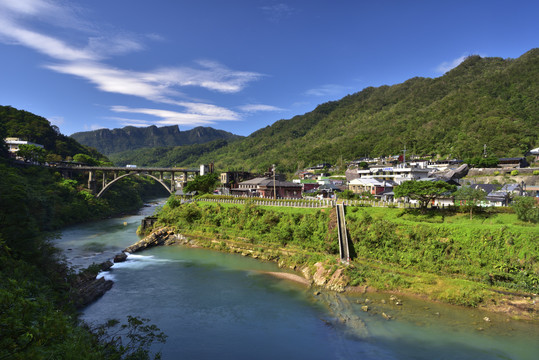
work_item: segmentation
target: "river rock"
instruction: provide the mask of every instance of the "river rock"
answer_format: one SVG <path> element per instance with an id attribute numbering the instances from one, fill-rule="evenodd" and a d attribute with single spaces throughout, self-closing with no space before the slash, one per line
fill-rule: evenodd
<path id="1" fill-rule="evenodd" d="M 104 261 L 106 262 L 101 263 L 99 267 L 101 271 L 108 271 L 113 265 L 113 264 L 110 260 Z"/>
<path id="2" fill-rule="evenodd" d="M 383 316 L 386 320 L 390 320 L 392 317 L 384 312 L 382 312 L 382 318 Z"/>
<path id="3" fill-rule="evenodd" d="M 342 292 L 345 290 L 348 280 L 343 274 L 344 269 L 340 268 L 336 270 L 332 273 L 332 268 L 326 269 L 322 263 L 319 262 L 314 265 L 316 269 L 314 273 L 312 278 L 314 284 L 318 286 L 322 286 L 330 290 L 338 292 Z"/>
<path id="4" fill-rule="evenodd" d="M 114 285 L 111 280 L 107 280 L 103 277 L 97 278 L 97 274 L 91 271 L 85 270 L 75 276 L 71 281 L 71 297 L 77 309 L 80 309 L 88 305 L 99 298 Z M 99 268 L 103 271 L 108 270 L 113 264 L 109 261 L 101 264 Z"/>
<path id="5" fill-rule="evenodd" d="M 127 254 L 126 254 L 122 252 L 122 253 L 115 255 L 114 259 L 114 263 L 116 263 L 125 262 L 127 258 Z"/>
<path id="6" fill-rule="evenodd" d="M 370 308 L 366 305 L 365 305 L 361 307 L 362 311 L 367 312 L 369 309 Z"/>
<path id="7" fill-rule="evenodd" d="M 188 238 L 180 234 L 175 234 L 171 229 L 165 228 L 161 228 L 156 230 L 136 243 L 130 246 L 123 251 L 129 253 L 134 253 L 142 250 L 156 246 L 165 245 L 170 245 L 178 243 L 187 244 L 191 241 Z"/>

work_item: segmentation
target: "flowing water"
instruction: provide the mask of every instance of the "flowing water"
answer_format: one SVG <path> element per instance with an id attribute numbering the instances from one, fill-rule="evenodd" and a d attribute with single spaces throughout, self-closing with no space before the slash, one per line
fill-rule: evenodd
<path id="1" fill-rule="evenodd" d="M 342 295 L 325 292 L 315 296 L 313 289 L 265 274 L 267 272 L 280 271 L 275 264 L 243 257 L 239 255 L 177 246 L 150 249 L 129 257 L 126 262 L 114 265 L 104 276 L 113 280 L 115 286 L 100 299 L 83 310 L 82 318 L 87 322 L 97 324 L 112 318 L 123 320 L 129 315 L 148 318 L 169 336 L 165 345 L 159 344 L 153 350 L 162 352 L 164 359 L 534 359 L 539 358 L 539 326 L 473 310 L 424 302 L 409 298 L 400 298 L 403 305 L 396 305 L 386 294 Z M 56 243 L 76 269 L 109 259 L 124 248 L 137 241 L 136 229 L 141 219 L 154 212 L 154 205 L 142 209 L 139 215 L 110 219 L 65 229 Z M 360 308 L 368 303 L 368 313 Z M 392 318 L 388 321 L 381 313 L 388 314 Z"/>

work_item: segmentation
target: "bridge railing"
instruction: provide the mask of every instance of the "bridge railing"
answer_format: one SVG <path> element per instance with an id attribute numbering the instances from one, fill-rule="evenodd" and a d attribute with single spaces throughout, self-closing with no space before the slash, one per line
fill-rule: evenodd
<path id="1" fill-rule="evenodd" d="M 361 200 L 340 200 L 338 201 L 334 199 L 311 199 L 307 198 L 297 199 L 268 199 L 233 196 L 227 196 L 222 198 L 216 197 L 202 198 L 196 199 L 193 201 L 199 201 L 217 203 L 240 204 L 244 204 L 248 202 L 258 206 L 296 207 L 305 208 L 323 208 L 336 206 L 337 202 L 347 206 L 372 207 L 399 208 L 403 209 L 408 208 L 419 208 L 419 204 L 415 203 L 391 201 Z M 450 208 L 451 205 L 440 205 L 432 206 L 441 209 Z"/>
<path id="2" fill-rule="evenodd" d="M 245 204 L 248 202 L 258 206 L 266 206 L 289 207 L 312 208 L 318 208 L 333 207 L 336 203 L 334 199 L 285 199 L 264 199 L 256 198 L 256 199 L 245 197 L 237 197 L 217 198 L 200 198 L 195 201 L 230 204 Z"/>

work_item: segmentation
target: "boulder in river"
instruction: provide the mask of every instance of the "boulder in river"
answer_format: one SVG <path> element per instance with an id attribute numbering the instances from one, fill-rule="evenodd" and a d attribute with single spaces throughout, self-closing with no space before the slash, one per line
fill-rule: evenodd
<path id="1" fill-rule="evenodd" d="M 116 263 L 125 262 L 127 258 L 127 254 L 123 253 L 116 254 L 114 258 L 114 263 Z"/>

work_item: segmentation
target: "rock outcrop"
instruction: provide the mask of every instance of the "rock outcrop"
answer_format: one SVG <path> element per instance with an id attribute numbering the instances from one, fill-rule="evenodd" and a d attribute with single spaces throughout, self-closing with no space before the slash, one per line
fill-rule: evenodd
<path id="1" fill-rule="evenodd" d="M 319 262 L 314 265 L 316 270 L 312 276 L 313 283 L 318 286 L 324 287 L 327 289 L 338 292 L 344 292 L 348 283 L 348 278 L 342 274 L 344 269 L 342 267 L 335 269 L 330 268 L 326 269 L 323 264 Z"/>
<path id="2" fill-rule="evenodd" d="M 180 234 L 176 234 L 171 230 L 167 228 L 162 228 L 153 232 L 136 243 L 130 246 L 123 251 L 129 253 L 134 253 L 142 250 L 156 246 L 178 244 L 189 244 L 190 240 L 186 237 Z"/>
<path id="3" fill-rule="evenodd" d="M 110 290 L 113 285 L 112 280 L 105 280 L 104 277 L 97 278 L 97 272 L 86 269 L 74 277 L 71 281 L 72 290 L 71 297 L 77 309 L 81 309 L 103 296 L 106 291 Z M 106 271 L 113 265 L 111 261 L 103 262 L 99 267 L 99 271 Z"/>

